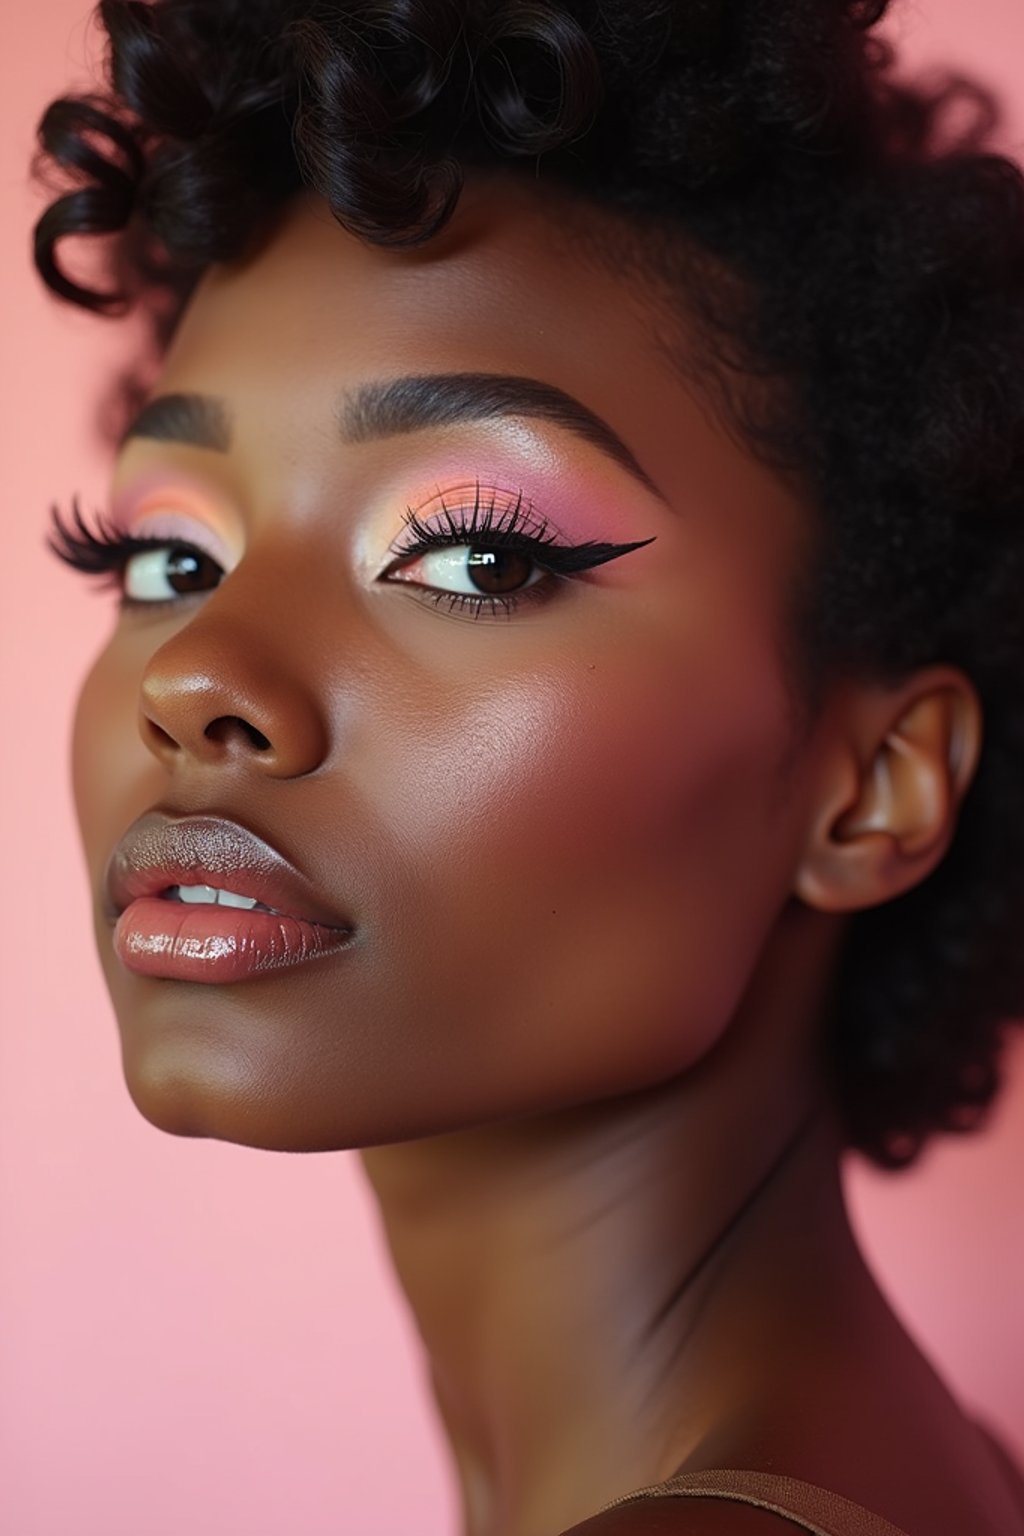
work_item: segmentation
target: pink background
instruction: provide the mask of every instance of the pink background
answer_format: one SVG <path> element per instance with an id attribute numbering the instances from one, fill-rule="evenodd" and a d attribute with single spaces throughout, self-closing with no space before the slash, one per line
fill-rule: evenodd
<path id="1" fill-rule="evenodd" d="M 137 1116 L 122 1085 L 115 1029 L 92 950 L 91 927 L 68 790 L 68 727 L 76 686 L 111 619 L 112 609 L 41 552 L 47 506 L 80 491 L 87 505 L 103 502 L 105 465 L 91 431 L 99 385 L 127 343 L 124 331 L 48 301 L 29 269 L 28 232 L 39 203 L 25 176 L 35 121 L 50 95 L 85 81 L 89 39 L 82 0 L 47 0 L 8 11 L 0 110 L 3 461 L 8 475 L 2 632 L 4 719 L 0 843 L 3 849 L 0 1096 L 0 1531 L 12 1536 L 304 1536 L 454 1533 L 456 1508 L 413 1334 L 389 1270 L 355 1155 L 289 1156 L 164 1136 Z M 985 1135 L 939 1147 L 913 1175 L 889 1179 L 850 1162 L 852 1208 L 867 1251 L 899 1310 L 951 1383 L 1024 1454 L 1024 1231 L 1019 1188 L 1024 1147 L 1024 1054 L 1017 1049 L 1012 1083 Z M 1024 153 L 1024 9 L 1018 0 L 916 0 L 894 25 L 914 63 L 947 58 L 992 80 L 1011 103 L 1007 148 Z"/>

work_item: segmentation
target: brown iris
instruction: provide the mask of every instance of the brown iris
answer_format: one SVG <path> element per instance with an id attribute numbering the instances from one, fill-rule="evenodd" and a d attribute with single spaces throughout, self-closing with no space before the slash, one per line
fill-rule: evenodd
<path id="1" fill-rule="evenodd" d="M 169 553 L 166 569 L 166 577 L 173 590 L 179 594 L 207 590 L 218 583 L 221 573 L 220 568 L 212 558 L 192 548 L 184 546 L 174 546 Z"/>
<path id="2" fill-rule="evenodd" d="M 468 565 L 473 580 L 482 592 L 496 595 L 510 592 L 525 584 L 529 579 L 534 563 L 528 556 L 515 550 L 475 546 L 470 549 Z"/>

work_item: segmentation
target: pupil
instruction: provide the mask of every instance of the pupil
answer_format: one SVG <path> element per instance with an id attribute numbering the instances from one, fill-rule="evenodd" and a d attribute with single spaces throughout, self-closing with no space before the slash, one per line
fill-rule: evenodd
<path id="1" fill-rule="evenodd" d="M 530 576 L 533 562 L 524 554 L 515 550 L 474 547 L 470 551 L 468 565 L 471 576 L 482 592 L 489 594 L 507 593 L 524 584 Z"/>
<path id="2" fill-rule="evenodd" d="M 209 557 L 187 548 L 175 548 L 170 553 L 167 565 L 167 578 L 175 591 L 181 593 L 205 589 L 210 583 L 211 574 L 215 574 L 217 567 Z"/>

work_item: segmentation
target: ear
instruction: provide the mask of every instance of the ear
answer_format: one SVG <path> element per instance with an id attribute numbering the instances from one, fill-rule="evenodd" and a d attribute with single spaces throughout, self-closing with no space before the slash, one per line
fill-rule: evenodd
<path id="1" fill-rule="evenodd" d="M 967 677 L 952 668 L 935 668 L 918 673 L 896 690 L 856 684 L 842 694 L 831 721 L 817 786 L 816 804 L 795 881 L 794 893 L 815 909 L 832 912 L 852 911 L 880 904 L 901 895 L 925 879 L 943 858 L 953 838 L 960 806 L 977 769 L 982 744 L 983 712 L 977 693 Z"/>

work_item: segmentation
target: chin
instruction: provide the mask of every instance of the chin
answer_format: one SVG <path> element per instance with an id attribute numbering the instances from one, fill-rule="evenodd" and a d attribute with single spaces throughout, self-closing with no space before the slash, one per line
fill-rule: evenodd
<path id="1" fill-rule="evenodd" d="M 154 1127 L 174 1136 L 212 1139 L 267 1150 L 294 1151 L 336 1150 L 345 1143 L 335 1135 L 326 1140 L 290 1106 L 277 1102 L 257 1073 L 251 1058 L 236 1043 L 199 1037 L 187 1031 L 139 1042 L 132 1031 L 122 1031 L 122 1063 L 125 1083 L 135 1108 Z"/>
<path id="2" fill-rule="evenodd" d="M 240 1040 L 184 1022 L 143 1031 L 135 1019 L 121 1025 L 123 1076 L 131 1099 L 138 1112 L 154 1127 L 174 1136 L 212 1139 L 263 1150 L 286 1152 L 334 1152 L 416 1140 L 463 1126 L 466 1118 L 453 1115 L 454 1124 L 440 1123 L 441 1116 L 424 1103 L 421 1091 L 414 1103 L 380 1102 L 380 1096 L 354 1085 L 325 1092 L 323 1083 L 305 1081 L 278 1059 L 266 1060 Z"/>

